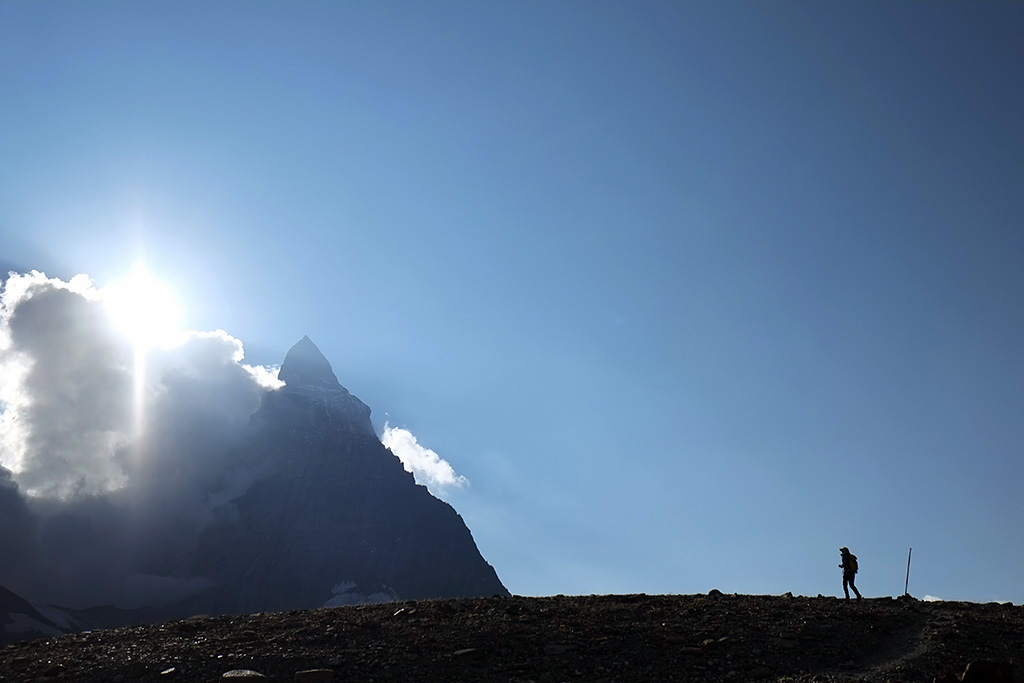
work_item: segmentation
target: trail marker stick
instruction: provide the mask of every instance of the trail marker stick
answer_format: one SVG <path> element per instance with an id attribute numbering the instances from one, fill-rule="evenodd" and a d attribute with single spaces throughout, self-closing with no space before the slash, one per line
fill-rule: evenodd
<path id="1" fill-rule="evenodd" d="M 912 546 L 908 553 L 908 561 L 904 595 L 909 595 L 908 591 L 909 583 L 909 577 L 911 558 L 912 550 Z"/>

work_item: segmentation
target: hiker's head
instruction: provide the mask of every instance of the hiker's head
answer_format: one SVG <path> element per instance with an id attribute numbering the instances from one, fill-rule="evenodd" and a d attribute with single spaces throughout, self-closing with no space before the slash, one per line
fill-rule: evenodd
<path id="1" fill-rule="evenodd" d="M 842 554 L 849 554 L 849 551 L 847 547 L 843 547 L 839 549 Z"/>

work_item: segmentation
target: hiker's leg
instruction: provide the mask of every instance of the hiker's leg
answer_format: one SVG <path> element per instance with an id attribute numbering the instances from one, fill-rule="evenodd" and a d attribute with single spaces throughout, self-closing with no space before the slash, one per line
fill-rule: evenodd
<path id="1" fill-rule="evenodd" d="M 859 591 L 855 585 L 855 575 L 851 575 L 849 585 L 854 591 L 858 599 L 861 599 L 862 597 Z"/>
<path id="2" fill-rule="evenodd" d="M 846 600 L 849 600 L 848 580 L 848 575 L 844 572 L 843 579 L 843 588 Z"/>

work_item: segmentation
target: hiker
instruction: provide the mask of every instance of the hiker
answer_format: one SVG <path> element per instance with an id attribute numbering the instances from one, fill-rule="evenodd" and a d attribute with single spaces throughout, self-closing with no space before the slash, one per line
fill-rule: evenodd
<path id="1" fill-rule="evenodd" d="M 858 570 L 858 565 L 856 556 L 851 553 L 847 547 L 840 548 L 842 563 L 838 566 L 843 569 L 843 588 L 846 600 L 849 600 L 849 588 L 853 589 L 859 601 L 862 597 L 855 585 L 855 576 Z"/>

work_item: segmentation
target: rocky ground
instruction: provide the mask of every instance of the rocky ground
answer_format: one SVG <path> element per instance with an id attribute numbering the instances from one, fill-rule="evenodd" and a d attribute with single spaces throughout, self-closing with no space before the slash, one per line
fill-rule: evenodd
<path id="1" fill-rule="evenodd" d="M 714 590 L 710 595 L 660 596 L 641 595 L 524 597 L 410 602 L 242 616 L 198 617 L 173 623 L 82 633 L 0 647 L 0 681 L 212 681 L 244 676 L 281 681 L 447 682 L 451 681 L 535 682 L 539 683 L 656 681 L 753 682 L 927 681 L 963 672 L 967 664 L 978 661 L 1019 662 L 1024 658 L 1024 607 L 882 598 L 848 602 L 827 597 L 723 595 Z M 969 681 L 1006 680 L 1007 671 L 1001 668 L 987 678 L 965 677 Z"/>

